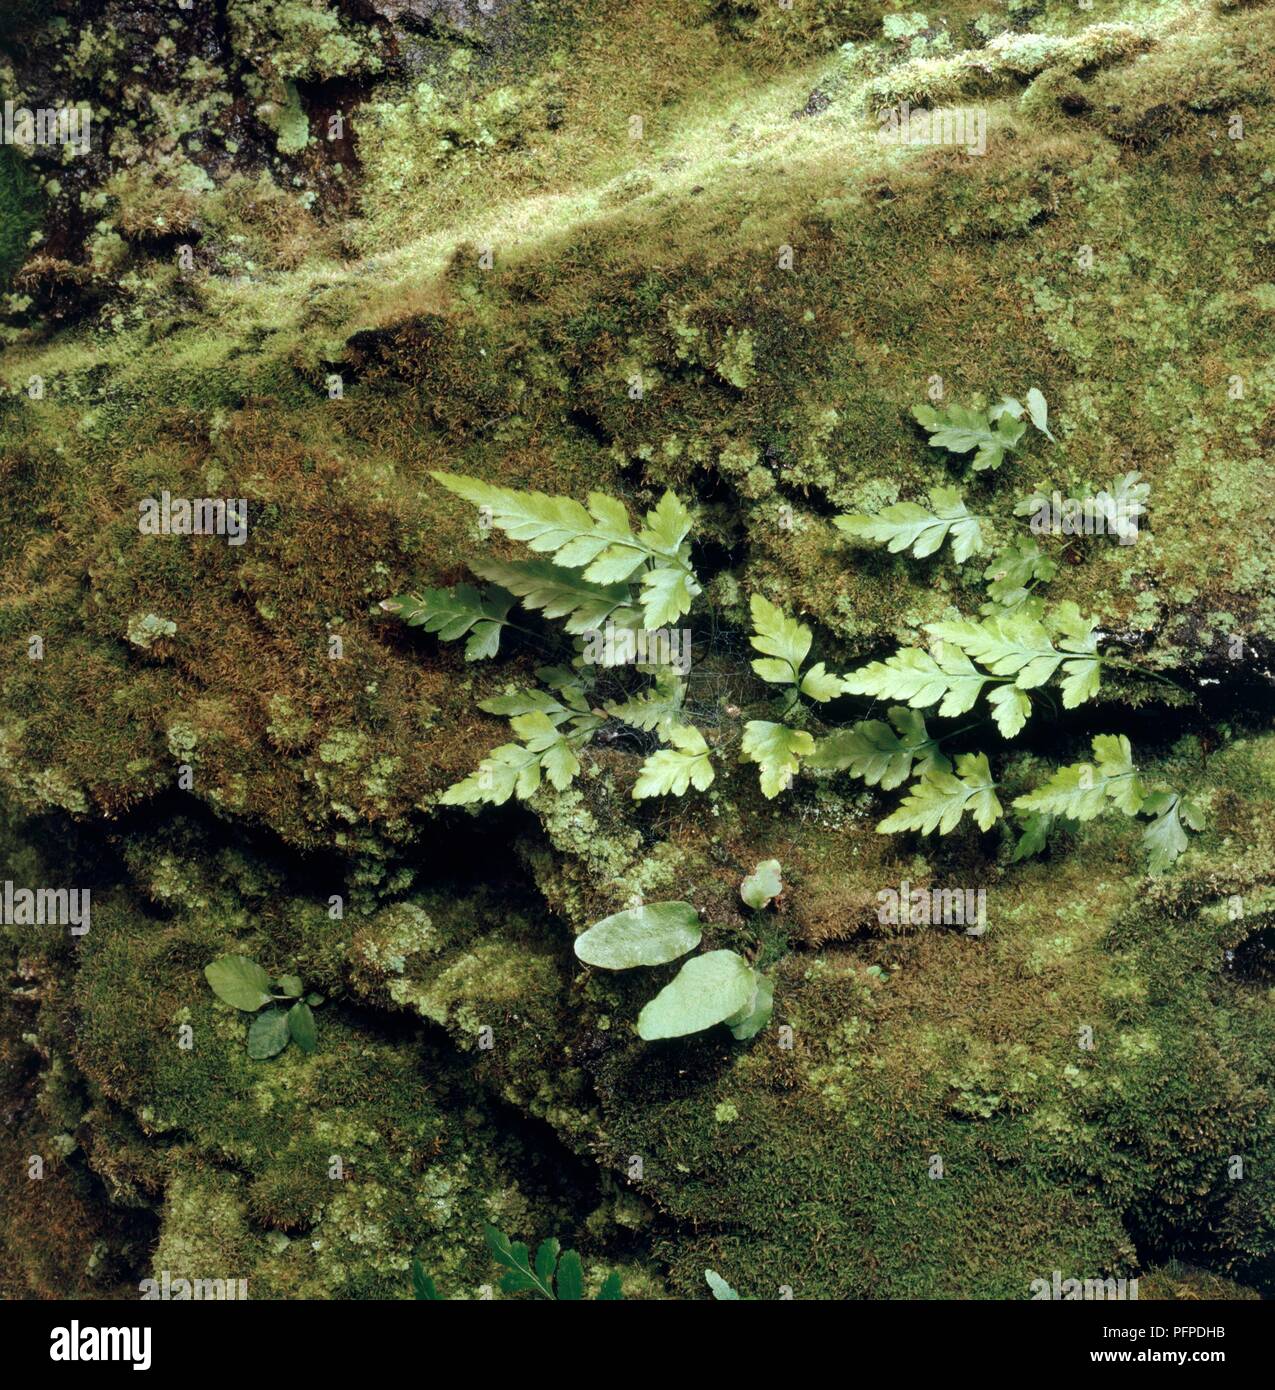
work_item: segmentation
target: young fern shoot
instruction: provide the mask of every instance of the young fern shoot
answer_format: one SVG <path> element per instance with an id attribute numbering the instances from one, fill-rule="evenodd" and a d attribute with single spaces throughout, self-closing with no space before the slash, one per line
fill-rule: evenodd
<path id="1" fill-rule="evenodd" d="M 750 645 L 764 655 L 751 661 L 752 669 L 763 681 L 784 689 L 784 701 L 777 721 L 749 720 L 745 726 L 741 750 L 742 759 L 759 765 L 762 794 L 772 799 L 789 786 L 799 771 L 802 759 L 814 753 L 816 744 L 812 735 L 785 722 L 799 708 L 802 695 L 817 703 L 827 703 L 846 690 L 842 678 L 827 671 L 822 661 L 802 671 L 814 638 L 810 628 L 789 617 L 763 595 L 753 594 L 750 604 L 754 630 Z"/>

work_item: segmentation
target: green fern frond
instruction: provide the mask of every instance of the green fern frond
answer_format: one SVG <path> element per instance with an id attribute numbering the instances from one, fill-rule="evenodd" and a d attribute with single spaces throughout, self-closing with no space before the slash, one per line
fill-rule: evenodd
<path id="1" fill-rule="evenodd" d="M 599 492 L 589 493 L 587 508 L 573 499 L 494 485 L 466 475 L 437 471 L 431 475 L 445 488 L 488 511 L 492 524 L 539 553 L 551 554 L 556 567 L 580 570 L 587 585 L 608 587 L 630 581 L 641 583 L 640 602 L 647 626 L 656 628 L 688 612 L 700 588 L 689 565 L 691 514 L 671 490 L 645 516 L 645 524 L 635 533 L 623 502 Z"/>
<path id="2" fill-rule="evenodd" d="M 473 661 L 495 656 L 499 648 L 500 633 L 514 600 L 513 594 L 500 587 L 494 587 L 484 595 L 471 585 L 463 584 L 450 588 L 428 588 L 416 593 L 400 595 L 381 601 L 380 608 L 398 617 L 408 626 L 423 626 L 426 631 L 438 635 L 441 640 L 454 640 L 469 633 L 465 651 L 466 660 Z"/>
<path id="3" fill-rule="evenodd" d="M 661 669 L 656 673 L 654 686 L 621 702 L 608 703 L 605 708 L 609 715 L 645 732 L 666 731 L 669 726 L 679 721 L 686 697 L 686 685 L 675 673 Z"/>
<path id="4" fill-rule="evenodd" d="M 934 771 L 951 772 L 951 762 L 940 752 L 938 742 L 929 736 L 923 716 L 919 711 L 895 705 L 887 711 L 889 724 L 876 720 L 862 721 L 818 741 L 806 764 L 812 768 L 846 770 L 869 786 L 880 785 L 883 790 L 891 790 L 903 784 L 915 768 L 918 774 Z"/>
<path id="5" fill-rule="evenodd" d="M 941 834 L 951 833 L 965 813 L 971 815 L 980 829 L 986 831 L 1003 815 L 1003 809 L 995 793 L 996 784 L 992 777 L 986 756 L 982 754 L 961 754 L 956 761 L 956 774 L 933 770 L 925 773 L 913 784 L 901 805 L 876 827 L 882 834 L 914 829 L 928 835 L 937 828 Z"/>
<path id="6" fill-rule="evenodd" d="M 921 648 L 904 648 L 885 660 L 874 662 L 845 676 L 843 681 L 845 692 L 878 698 L 902 700 L 917 710 L 938 704 L 941 716 L 955 716 L 971 710 L 989 677 L 977 670 L 960 649 L 940 644 L 935 655 Z"/>
<path id="7" fill-rule="evenodd" d="M 812 735 L 776 722 L 752 720 L 746 723 L 741 748 L 742 760 L 759 765 L 761 790 L 768 799 L 773 799 L 790 786 L 800 768 L 800 759 L 814 753 L 815 745 Z"/>
<path id="8" fill-rule="evenodd" d="M 968 512 L 960 492 L 955 488 L 935 487 L 929 494 L 931 511 L 913 502 L 896 503 L 875 514 L 853 514 L 834 517 L 834 525 L 851 537 L 885 543 L 892 554 L 910 550 L 914 558 L 924 558 L 938 551 L 950 535 L 954 560 L 959 564 L 984 549 L 979 517 Z"/>
<path id="9" fill-rule="evenodd" d="M 918 405 L 912 411 L 914 418 L 928 432 L 931 446 L 957 454 L 974 453 L 972 467 L 974 471 L 997 469 L 1002 465 L 1006 454 L 1016 449 L 1027 427 L 1008 409 L 1002 410 L 994 421 L 989 412 L 982 412 L 955 405 L 941 411 L 929 405 Z"/>
<path id="10" fill-rule="evenodd" d="M 628 584 L 601 585 L 590 583 L 579 574 L 548 561 L 509 562 L 483 557 L 470 562 L 470 568 L 480 577 L 500 585 L 521 600 L 523 607 L 531 611 L 541 611 L 546 619 L 565 618 L 564 631 L 573 635 L 600 628 L 609 621 L 618 626 L 629 625 L 638 618 L 637 609 L 631 606 L 632 594 Z"/>
<path id="11" fill-rule="evenodd" d="M 632 792 L 633 799 L 643 799 L 658 795 L 684 795 L 692 784 L 699 791 L 706 790 L 714 779 L 714 771 L 706 742 L 699 730 L 690 725 L 666 724 L 661 733 L 671 746 L 659 749 L 644 761 Z"/>

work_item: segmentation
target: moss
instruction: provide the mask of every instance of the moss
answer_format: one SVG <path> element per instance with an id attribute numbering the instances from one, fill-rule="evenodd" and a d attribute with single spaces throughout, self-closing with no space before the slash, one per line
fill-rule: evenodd
<path id="1" fill-rule="evenodd" d="M 780 965 L 776 1019 L 793 1030 L 789 1053 L 773 1035 L 743 1051 L 722 1045 L 611 1050 L 599 1071 L 614 1163 L 643 1156 L 641 1191 L 687 1220 L 717 1213 L 716 1230 L 665 1248 L 680 1292 L 694 1294 L 706 1264 L 757 1296 L 776 1296 L 776 1283 L 792 1284 L 798 1297 L 1028 1297 L 1030 1280 L 1058 1267 L 1086 1278 L 1137 1273 L 1129 1229 L 1158 1249 L 1193 1249 L 1206 1230 L 1226 1229 L 1209 1254 L 1241 1279 L 1259 1277 L 1269 1254 L 1252 1240 L 1270 1225 L 1269 1195 L 1256 1168 L 1231 1178 L 1230 1154 L 1263 1151 L 1272 1139 L 1264 1099 L 1268 1019 L 1258 989 L 1238 980 L 1222 986 L 1224 943 L 1249 930 L 1223 914 L 1211 929 L 1180 886 L 1147 897 L 1094 867 L 1113 863 L 1107 837 L 1060 860 L 996 880 L 988 886 L 990 931 L 977 945 L 957 932 L 926 932 Z M 1202 847 L 1189 879 L 1216 902 L 1217 874 L 1233 853 L 1223 835 Z M 1214 775 L 1243 786 L 1243 766 L 1262 745 L 1237 745 Z M 932 986 L 943 978 L 943 1019 L 934 1017 Z M 817 1146 L 791 1144 L 793 1133 L 821 1136 Z M 1082 1024 L 1095 1030 L 1092 1050 L 1082 1044 Z M 874 979 L 864 968 L 873 959 L 885 969 Z"/>
<path id="2" fill-rule="evenodd" d="M 503 1210 L 542 1230 L 561 1221 L 543 1187 L 521 1188 L 507 1166 L 518 1145 L 478 1119 L 472 1079 L 429 1045 L 375 1038 L 338 1000 L 319 1009 L 319 1048 L 312 1057 L 292 1049 L 270 1063 L 251 1062 L 244 1046 L 245 1016 L 219 1003 L 201 978 L 204 959 L 233 944 L 334 988 L 306 954 L 285 958 L 264 941 L 264 923 L 228 906 L 248 883 L 200 871 L 201 893 L 162 891 L 172 914 L 162 932 L 119 897 L 95 912 L 92 936 L 100 943 L 85 954 L 77 988 L 76 1049 L 80 1069 L 102 1105 L 135 1115 L 149 1146 L 121 1145 L 106 1125 L 98 1127 L 96 1161 L 119 1187 L 146 1193 L 162 1186 L 158 1241 L 148 1273 L 176 1278 L 247 1278 L 251 1297 L 405 1296 L 408 1261 L 416 1251 L 461 1290 L 476 1287 L 474 1253 L 482 1221 Z M 146 1154 L 164 1153 L 158 1180 Z M 256 890 L 278 892 L 268 873 Z M 285 940 L 287 908 L 273 934 Z M 395 950 L 412 953 L 400 930 Z M 174 909 L 178 899 L 202 910 Z M 180 1046 L 182 1024 L 192 1045 Z"/>
<path id="3" fill-rule="evenodd" d="M 882 3 L 522 6 L 422 37 L 331 4 L 230 4 L 227 36 L 201 11 L 159 47 L 142 25 L 101 23 L 32 45 L 117 113 L 101 163 L 35 166 L 66 242 L 41 243 L 9 302 L 0 417 L 0 637 L 17 653 L 38 632 L 44 653 L 0 670 L 0 788 L 16 813 L 77 817 L 99 844 L 91 853 L 59 816 L 22 827 L 15 863 L 29 877 L 44 839 L 101 879 L 83 944 L 6 935 L 39 990 L 7 1033 L 21 1139 L 53 1159 L 63 1252 L 6 1223 L 18 1285 L 41 1293 L 131 1286 L 148 1271 L 247 1277 L 253 1296 L 401 1296 L 413 1252 L 458 1296 L 490 1281 L 478 1229 L 489 1218 L 528 1238 L 573 1228 L 644 1294 L 702 1296 L 705 1265 L 757 1296 L 1024 1297 L 1035 1276 L 1137 1274 L 1159 1289 L 1269 1287 L 1269 882 L 1273 743 L 1255 734 L 1275 627 L 1262 459 L 1270 452 L 1269 6 L 955 4 L 917 21 Z M 773 804 L 735 759 L 753 683 L 744 641 L 747 595 L 763 591 L 813 626 L 818 656 L 838 671 L 983 598 L 978 574 L 848 543 L 828 517 L 917 498 L 955 474 L 909 418 L 935 377 L 962 404 L 1042 388 L 1059 438 L 962 487 L 1003 542 L 1016 499 L 1038 484 L 1071 492 L 1136 467 L 1152 485 L 1149 524 L 1134 547 L 1062 543 L 1053 586 L 1203 697 L 1199 710 L 1160 701 L 1144 680 L 1111 681 L 1095 718 L 1131 730 L 1148 771 L 1207 799 L 1210 822 L 1164 885 L 1144 878 L 1136 829 L 1113 816 L 1059 839 L 1045 862 L 1011 866 L 1000 835 L 903 842 L 874 832 L 888 798 L 841 777 L 810 778 Z M 600 487 L 640 511 L 670 486 L 691 501 L 712 614 L 696 618 L 692 710 L 712 745 L 718 777 L 708 794 L 656 808 L 628 795 L 644 744 L 599 740 L 572 790 L 475 817 L 436 804 L 504 733 L 476 702 L 529 679 L 553 639 L 536 618 L 488 664 L 385 618 L 378 600 L 410 584 L 454 584 L 479 548 L 518 553 L 427 479 L 439 467 L 579 497 Z M 710 945 L 743 949 L 775 972 L 778 1034 L 641 1047 L 631 1024 L 662 975 L 606 976 L 577 969 L 571 935 L 636 896 L 693 900 Z M 240 949 L 324 992 L 318 1052 L 250 1062 L 243 1017 L 210 995 L 203 964 Z M 882 928 L 876 894 L 901 879 L 988 889 L 988 934 Z M 978 104 L 987 116 L 987 153 L 883 145 L 873 106 L 899 100 Z M 139 535 L 137 501 L 160 492 L 248 498 L 249 542 Z M 1079 724 L 994 753 L 1010 792 L 1084 747 Z M 761 921 L 742 912 L 739 878 L 772 855 L 784 862 L 785 896 Z M 120 75 L 145 59 L 147 107 Z"/>
<path id="4" fill-rule="evenodd" d="M 17 152 L 7 146 L 0 150 L 0 289 L 7 289 L 13 273 L 26 257 L 28 250 L 28 238 L 39 222 L 39 192 Z"/>
<path id="5" fill-rule="evenodd" d="M 261 72 L 286 79 L 325 79 L 377 72 L 382 66 L 383 37 L 379 31 L 352 24 L 327 0 L 227 0 L 226 13 L 234 49 L 240 53 L 264 57 Z"/>

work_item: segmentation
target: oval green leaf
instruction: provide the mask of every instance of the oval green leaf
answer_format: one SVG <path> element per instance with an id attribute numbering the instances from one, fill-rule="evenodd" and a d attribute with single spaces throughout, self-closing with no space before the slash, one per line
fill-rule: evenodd
<path id="1" fill-rule="evenodd" d="M 247 957 L 240 955 L 227 955 L 205 966 L 205 978 L 218 997 L 239 1010 L 254 1011 L 270 1000 L 270 980 L 266 971 Z"/>
<path id="2" fill-rule="evenodd" d="M 768 1024 L 772 1015 L 774 987 L 772 979 L 754 972 L 754 990 L 750 1002 L 740 1013 L 724 1020 L 737 1041 L 745 1041 L 752 1038 Z"/>
<path id="3" fill-rule="evenodd" d="M 265 1060 L 278 1054 L 287 1046 L 290 1034 L 287 1014 L 279 1009 L 271 1009 L 257 1016 L 250 1027 L 248 1038 L 248 1056 L 255 1060 Z"/>
<path id="4" fill-rule="evenodd" d="M 309 1005 L 303 1001 L 298 1001 L 288 1010 L 287 1017 L 288 1030 L 291 1037 L 306 1053 L 313 1053 L 317 1044 L 317 1036 L 314 1018 Z"/>
<path id="5" fill-rule="evenodd" d="M 752 873 L 744 879 L 741 885 L 741 896 L 746 905 L 756 910 L 764 909 L 770 902 L 782 892 L 781 867 L 778 859 L 770 859 L 759 863 Z"/>
<path id="6" fill-rule="evenodd" d="M 749 1005 L 754 993 L 754 972 L 744 959 L 732 950 L 717 950 L 693 958 L 683 966 L 674 980 L 643 1008 L 638 1019 L 639 1036 L 648 1041 L 697 1033 L 731 1017 Z"/>
<path id="7" fill-rule="evenodd" d="M 690 904 L 683 902 L 660 902 L 646 905 L 614 914 L 593 925 L 575 940 L 575 954 L 584 963 L 605 969 L 620 970 L 641 966 L 661 965 L 675 960 L 697 946 L 702 936 L 697 910 Z"/>
<path id="8" fill-rule="evenodd" d="M 295 975 L 285 975 L 278 978 L 275 982 L 278 992 L 290 998 L 298 998 L 302 995 L 303 987 L 301 979 Z"/>

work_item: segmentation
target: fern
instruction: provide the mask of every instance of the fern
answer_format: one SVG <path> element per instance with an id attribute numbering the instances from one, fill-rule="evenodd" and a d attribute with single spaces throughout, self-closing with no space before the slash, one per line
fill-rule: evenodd
<path id="1" fill-rule="evenodd" d="M 761 790 L 768 799 L 773 799 L 790 786 L 800 767 L 800 760 L 816 751 L 812 734 L 776 722 L 751 720 L 745 726 L 741 749 L 742 759 L 759 765 Z"/>
<path id="2" fill-rule="evenodd" d="M 530 611 L 540 611 L 548 619 L 565 618 L 564 629 L 568 634 L 578 635 L 611 622 L 617 626 L 635 626 L 642 616 L 632 604 L 632 592 L 627 584 L 600 585 L 591 583 L 578 574 L 561 568 L 549 561 L 506 562 L 488 558 L 470 561 L 470 568 L 480 577 L 498 584 L 521 600 L 522 606 Z"/>
<path id="3" fill-rule="evenodd" d="M 659 731 L 663 736 L 671 724 L 679 723 L 686 697 L 686 684 L 676 674 L 661 668 L 654 674 L 654 686 L 623 701 L 609 703 L 604 707 L 609 715 L 645 732 Z"/>
<path id="4" fill-rule="evenodd" d="M 1130 471 L 1114 479 L 1110 490 L 1101 490 L 1094 499 L 1094 512 L 1105 519 L 1108 530 L 1122 540 L 1130 540 L 1137 532 L 1139 519 L 1146 514 L 1146 503 L 1150 494 L 1150 485 L 1141 481 L 1140 471 Z"/>
<path id="5" fill-rule="evenodd" d="M 993 716 L 1003 736 L 1012 738 L 1022 729 L 1033 708 L 1027 693 L 1060 674 L 1063 706 L 1072 709 L 1099 693 L 1101 660 L 1097 650 L 1096 619 L 1083 617 L 1074 603 L 1059 604 L 1044 622 L 1021 608 L 977 620 L 965 619 L 927 624 L 926 630 L 934 640 L 933 651 L 906 647 L 883 662 L 874 662 L 844 678 L 845 689 L 851 693 L 904 700 L 915 709 L 938 704 L 940 716 L 954 716 L 971 710 L 986 685 Z"/>
<path id="6" fill-rule="evenodd" d="M 1092 741 L 1094 763 L 1078 763 L 1058 769 L 1044 785 L 1014 801 L 1015 806 L 1023 810 L 1067 817 L 1080 822 L 1091 820 L 1112 805 L 1131 815 L 1137 814 L 1145 797 L 1145 791 L 1134 764 L 1129 740 L 1124 735 L 1098 735 Z"/>
<path id="7" fill-rule="evenodd" d="M 937 552 L 947 539 L 951 537 L 953 558 L 959 564 L 983 550 L 980 518 L 968 512 L 961 494 L 954 488 L 936 487 L 928 494 L 932 511 L 912 502 L 896 503 L 873 515 L 857 514 L 834 517 L 834 524 L 848 536 L 885 543 L 892 554 L 910 550 L 914 558 L 924 558 Z"/>
<path id="8" fill-rule="evenodd" d="M 537 713 L 518 717 L 510 721 L 514 732 L 526 741 L 522 744 L 500 745 L 481 761 L 477 771 L 446 790 L 440 798 L 442 805 L 463 805 L 486 802 L 500 806 L 516 795 L 519 800 L 529 799 L 539 789 L 543 774 L 557 790 L 565 790 L 582 768 L 577 753 L 584 740 L 576 733 L 564 736 L 545 715 Z"/>
<path id="9" fill-rule="evenodd" d="M 825 704 L 843 692 L 842 679 L 827 672 L 822 662 L 817 663 L 801 675 L 801 669 L 812 643 L 812 629 L 785 615 L 774 603 L 755 593 L 749 602 L 755 632 L 750 639 L 752 647 L 766 655 L 751 662 L 753 672 L 769 683 L 785 685 L 815 701 Z"/>
<path id="10" fill-rule="evenodd" d="M 1014 452 L 1027 427 L 1009 411 L 1002 411 L 994 422 L 988 412 L 981 412 L 954 405 L 941 412 L 926 404 L 913 408 L 913 417 L 928 431 L 930 445 L 958 454 L 973 452 L 972 468 L 975 472 L 1000 468 L 1007 452 Z"/>
<path id="11" fill-rule="evenodd" d="M 1003 737 L 1014 738 L 1025 725 L 1031 713 L 1031 702 L 1027 693 L 1013 684 L 1002 684 L 992 688 L 987 697 L 994 721 Z"/>
<path id="12" fill-rule="evenodd" d="M 988 830 L 1003 814 L 1003 809 L 995 793 L 995 787 L 986 756 L 982 754 L 961 754 L 956 761 L 956 774 L 935 770 L 926 771 L 912 786 L 901 805 L 876 827 L 881 834 L 913 829 L 927 835 L 937 828 L 943 834 L 951 833 L 964 814 L 970 814 L 981 830 Z"/>
<path id="13" fill-rule="evenodd" d="M 1074 708 L 1098 693 L 1100 662 L 1095 638 L 1096 618 L 1084 618 L 1073 602 L 1057 605 L 1045 623 L 1019 611 L 978 621 L 962 620 L 929 624 L 925 629 L 935 638 L 950 643 L 998 677 L 1012 676 L 1019 690 L 1033 689 L 1048 682 L 1061 669 L 1064 708 Z"/>
<path id="14" fill-rule="evenodd" d="M 1205 828 L 1204 811 L 1195 801 L 1165 787 L 1148 791 L 1135 765 L 1129 740 L 1123 735 L 1097 735 L 1092 741 L 1093 761 L 1074 764 L 1058 769 L 1044 785 L 1014 800 L 1015 808 L 1042 819 L 1028 819 L 1024 837 L 1029 842 L 1022 854 L 1038 852 L 1050 827 L 1045 818 L 1065 817 L 1074 822 L 1086 822 L 1113 808 L 1132 818 L 1145 813 L 1153 818 L 1143 831 L 1143 841 L 1148 852 L 1150 873 L 1159 874 L 1169 867 L 1189 845 L 1184 825 L 1195 831 Z"/>
<path id="15" fill-rule="evenodd" d="M 984 572 L 983 578 L 989 582 L 987 591 L 989 600 L 983 611 L 985 615 L 994 614 L 1000 608 L 1015 608 L 1025 601 L 1036 584 L 1050 581 L 1057 573 L 1057 563 L 1045 553 L 1033 536 L 1017 539 L 996 554 Z"/>
<path id="16" fill-rule="evenodd" d="M 483 595 L 472 586 L 463 583 L 451 589 L 439 588 L 426 589 L 416 594 L 404 594 L 382 601 L 381 609 L 400 618 L 409 626 L 423 626 L 427 632 L 436 634 L 443 640 L 454 640 L 469 633 L 465 649 L 465 660 L 473 661 L 495 656 L 499 648 L 501 628 L 506 625 L 506 617 L 514 601 L 513 593 L 496 586 Z"/>
<path id="17" fill-rule="evenodd" d="M 802 671 L 813 640 L 811 629 L 790 617 L 763 596 L 754 593 L 750 602 L 754 631 L 750 640 L 752 647 L 765 655 L 752 661 L 753 671 L 767 683 L 788 687 L 787 701 L 779 712 L 781 720 L 799 705 L 803 695 L 817 703 L 827 703 L 846 691 L 844 679 L 827 671 L 822 661 Z M 779 721 L 749 720 L 745 726 L 741 749 L 741 761 L 757 763 L 762 793 L 770 800 L 788 788 L 799 771 L 801 759 L 815 752 L 813 735 Z"/>
<path id="18" fill-rule="evenodd" d="M 542 668 L 538 673 L 552 690 L 525 689 L 479 702 L 486 712 L 510 716 L 510 728 L 523 742 L 500 745 L 481 761 L 475 772 L 447 789 L 439 799 L 442 805 L 505 804 L 512 796 L 524 801 L 534 795 L 545 778 L 556 790 L 565 790 L 582 770 L 578 754 L 591 740 L 604 721 L 590 709 L 583 687 L 561 668 Z"/>
<path id="19" fill-rule="evenodd" d="M 1050 833 L 1056 823 L 1071 824 L 1067 819 L 1046 813 L 1033 812 L 1020 819 L 1020 833 L 1011 858 L 1011 862 L 1017 862 L 1041 853 L 1046 847 Z"/>
<path id="20" fill-rule="evenodd" d="M 885 660 L 874 662 L 843 677 L 847 693 L 900 700 L 917 709 L 939 704 L 938 714 L 947 717 L 965 713 L 973 707 L 989 677 L 979 672 L 959 648 L 939 646 L 935 655 L 921 648 L 904 648 Z"/>
<path id="21" fill-rule="evenodd" d="M 1170 867 L 1188 846 L 1188 840 L 1182 824 L 1197 832 L 1204 829 L 1206 823 L 1202 808 L 1191 799 L 1169 790 L 1156 791 L 1144 801 L 1141 810 L 1155 818 L 1144 828 L 1142 839 L 1149 856 L 1149 869 L 1152 874 L 1158 874 Z"/>
<path id="22" fill-rule="evenodd" d="M 599 492 L 589 493 L 587 509 L 573 499 L 497 486 L 463 475 L 437 471 L 431 475 L 445 488 L 488 511 L 493 525 L 538 553 L 552 554 L 555 567 L 580 570 L 582 580 L 593 586 L 609 586 L 628 581 L 639 583 L 644 622 L 655 629 L 689 612 L 699 587 L 689 563 L 691 515 L 672 491 L 666 492 L 658 505 L 646 514 L 645 525 L 634 532 L 624 503 Z"/>
<path id="23" fill-rule="evenodd" d="M 1141 481 L 1140 471 L 1130 471 L 1113 479 L 1110 488 L 1093 493 L 1089 488 L 1086 497 L 1074 503 L 1074 515 L 1055 517 L 1052 510 L 1059 495 L 1052 497 L 1040 489 L 1016 503 L 1014 515 L 1032 517 L 1032 531 L 1066 534 L 1091 534 L 1098 530 L 1115 536 L 1123 543 L 1129 543 L 1136 538 L 1139 520 L 1145 513 L 1151 485 Z M 1036 520 L 1040 517 L 1048 517 L 1048 524 Z"/>
<path id="24" fill-rule="evenodd" d="M 633 799 L 642 799 L 657 795 L 684 795 L 692 784 L 702 792 L 714 781 L 714 773 L 707 745 L 700 731 L 692 726 L 667 723 L 660 732 L 670 746 L 655 751 L 643 764 L 632 792 Z"/>
<path id="25" fill-rule="evenodd" d="M 566 667 L 538 667 L 536 673 L 546 689 L 524 688 L 478 702 L 478 707 L 486 712 L 506 716 L 513 716 L 539 712 L 546 713 L 556 725 L 571 717 L 583 717 L 592 713 L 585 690 L 577 673 Z"/>
<path id="26" fill-rule="evenodd" d="M 1025 409 L 1034 426 L 1052 442 L 1057 442 L 1048 427 L 1048 405 L 1042 392 L 1037 387 L 1031 387 L 1027 393 Z M 1021 419 L 1024 408 L 1015 398 L 1004 398 L 1000 408 L 1010 411 L 1016 419 Z"/>
<path id="27" fill-rule="evenodd" d="M 917 711 L 895 705 L 887 711 L 889 724 L 877 720 L 861 721 L 847 729 L 839 730 L 817 743 L 807 762 L 810 767 L 834 770 L 847 770 L 870 786 L 880 785 L 884 791 L 894 789 L 908 779 L 914 768 L 920 774 L 932 771 L 951 772 L 951 763 L 939 750 L 938 742 L 929 736 L 923 716 Z"/>
<path id="28" fill-rule="evenodd" d="M 485 510 L 493 525 L 545 557 L 516 562 L 481 556 L 470 567 L 493 585 L 485 597 L 470 585 L 384 600 L 382 607 L 447 639 L 470 634 L 466 655 L 472 659 L 497 653 L 500 629 L 515 598 L 528 610 L 563 622 L 564 632 L 576 639 L 577 668 L 592 658 L 588 642 L 602 630 L 658 629 L 687 613 L 701 589 L 690 565 L 690 512 L 670 490 L 635 529 L 623 502 L 598 492 L 589 494 L 587 507 L 569 498 L 496 486 L 465 475 L 433 473 L 438 483 Z M 487 712 L 508 716 L 518 740 L 495 747 L 474 773 L 448 788 L 440 799 L 444 805 L 497 804 L 534 795 L 544 781 L 564 791 L 581 771 L 580 753 L 604 722 L 603 712 L 591 708 L 578 674 L 560 667 L 540 670 L 548 689 L 522 689 L 478 703 Z M 656 669 L 653 686 L 609 703 L 605 713 L 646 732 L 657 731 L 666 745 L 643 763 L 633 793 L 636 798 L 707 788 L 714 776 L 706 742 L 698 731 L 681 723 L 686 688 L 669 671 Z M 807 690 L 816 699 L 829 681 L 818 667 L 805 674 Z"/>
<path id="29" fill-rule="evenodd" d="M 528 1245 L 512 1240 L 494 1226 L 484 1224 L 484 1235 L 490 1255 L 506 1271 L 500 1278 L 500 1289 L 506 1293 L 530 1292 L 547 1301 L 584 1301 L 584 1280 L 583 1262 L 575 1251 L 562 1252 L 560 1242 L 552 1237 L 540 1243 L 533 1261 Z M 413 1259 L 411 1268 L 414 1297 L 419 1300 L 445 1301 L 419 1259 Z M 623 1299 L 621 1277 L 617 1272 L 610 1272 L 604 1280 L 594 1301 L 614 1301 Z"/>
<path id="30" fill-rule="evenodd" d="M 1026 405 L 1011 397 L 1005 397 L 985 412 L 954 405 L 942 411 L 928 405 L 913 407 L 913 416 L 929 435 L 931 445 L 958 454 L 973 452 L 972 468 L 974 472 L 999 469 L 1007 453 L 1015 451 L 1027 429 L 1023 416 L 1027 414 L 1036 428 L 1053 442 L 1054 438 L 1048 427 L 1048 405 L 1038 388 L 1032 387 L 1027 394 Z"/>

